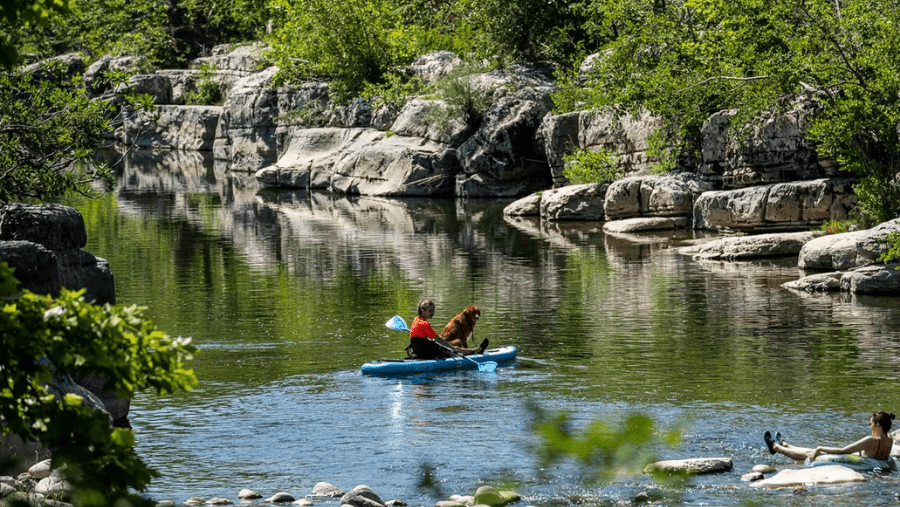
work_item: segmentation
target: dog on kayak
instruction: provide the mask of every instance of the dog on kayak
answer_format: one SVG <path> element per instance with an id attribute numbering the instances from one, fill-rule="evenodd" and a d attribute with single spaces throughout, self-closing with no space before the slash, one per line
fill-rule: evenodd
<path id="1" fill-rule="evenodd" d="M 457 347 L 464 348 L 468 348 L 468 340 L 472 335 L 474 331 L 474 327 L 481 315 L 480 309 L 473 305 L 469 305 L 465 309 L 450 320 L 440 333 L 440 338 Z"/>

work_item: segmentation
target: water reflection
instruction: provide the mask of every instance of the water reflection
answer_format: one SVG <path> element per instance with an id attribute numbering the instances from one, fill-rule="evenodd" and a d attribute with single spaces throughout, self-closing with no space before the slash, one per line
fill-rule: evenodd
<path id="1" fill-rule="evenodd" d="M 387 473 L 387 486 L 407 492 L 416 482 L 423 456 L 430 456 L 451 485 L 461 490 L 512 466 L 537 495 L 579 490 L 576 473 L 538 485 L 528 451 L 531 441 L 524 407 L 530 399 L 575 412 L 577 422 L 642 410 L 665 425 L 688 413 L 696 420 L 728 420 L 730 424 L 695 428 L 677 457 L 730 454 L 747 464 L 766 458 L 754 436 L 763 428 L 777 427 L 830 442 L 856 436 L 862 415 L 879 407 L 897 412 L 900 388 L 894 381 L 900 356 L 900 315 L 895 298 L 812 296 L 780 289 L 781 283 L 799 277 L 795 259 L 735 263 L 697 260 L 677 253 L 677 247 L 698 238 L 692 230 L 622 235 L 604 234 L 600 223 L 561 224 L 502 216 L 508 200 L 388 199 L 262 189 L 249 174 L 224 173 L 200 153 L 139 152 L 122 170 L 114 196 L 77 203 L 88 223 L 88 250 L 111 261 L 120 302 L 147 305 L 154 320 L 172 334 L 192 335 L 201 349 L 194 366 L 202 385 L 196 392 L 163 399 L 148 397 L 136 400 L 135 411 L 144 451 L 166 471 L 166 492 L 223 494 L 221 486 L 285 489 L 284 482 L 329 480 L 349 489 L 376 469 Z M 475 335 L 520 348 L 519 364 L 488 378 L 472 373 L 401 379 L 362 379 L 357 372 L 362 361 L 402 356 L 407 337 L 382 326 L 392 314 L 410 317 L 422 296 L 438 301 L 437 327 L 469 303 L 484 311 Z M 458 427 L 481 439 L 493 455 L 459 455 Z M 337 456 L 360 463 L 358 471 L 330 462 Z M 608 490 L 611 498 L 647 486 L 639 481 L 622 491 Z"/>

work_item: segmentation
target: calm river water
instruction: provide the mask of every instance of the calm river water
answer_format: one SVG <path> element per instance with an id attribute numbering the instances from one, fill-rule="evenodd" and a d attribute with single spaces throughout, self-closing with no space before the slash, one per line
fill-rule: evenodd
<path id="1" fill-rule="evenodd" d="M 414 506 L 427 506 L 454 493 L 468 494 L 484 483 L 506 485 L 524 496 L 523 504 L 606 504 L 632 499 L 640 491 L 662 491 L 693 505 L 897 505 L 898 475 L 871 475 L 865 484 L 760 492 L 739 479 L 758 463 L 797 468 L 789 459 L 766 453 L 761 433 L 778 429 L 796 444 L 843 444 L 867 433 L 866 416 L 878 408 L 900 413 L 900 301 L 897 297 L 809 296 L 779 288 L 801 275 L 794 259 L 733 263 L 700 261 L 678 254 L 676 248 L 701 237 L 691 232 L 620 236 L 603 234 L 600 223 L 555 224 L 503 218 L 504 200 L 382 199 L 260 189 L 249 175 L 226 175 L 200 153 L 140 153 L 124 168 L 116 192 L 97 200 L 73 202 L 85 215 L 91 252 L 111 262 L 119 303 L 144 305 L 153 320 L 171 335 L 191 336 L 201 351 L 192 363 L 201 385 L 190 393 L 161 397 L 146 392 L 133 401 L 131 416 L 142 458 L 161 473 L 148 492 L 153 498 L 183 501 L 191 496 L 236 498 L 240 488 L 251 488 L 266 496 L 285 490 L 299 499 L 321 480 L 347 490 L 366 483 L 385 500 L 399 498 Z M 727 457 L 734 459 L 734 472 L 697 478 L 671 491 L 642 475 L 603 480 L 568 460 L 547 466 L 539 461 L 531 425 L 533 403 L 551 412 L 568 412 L 575 431 L 598 419 L 617 429 L 630 414 L 646 414 L 664 431 L 686 423 L 679 445 L 654 449 L 658 458 Z M 473 371 L 431 377 L 375 378 L 360 375 L 358 367 L 369 359 L 401 357 L 408 338 L 383 326 L 394 313 L 410 320 L 423 296 L 437 301 L 436 329 L 469 303 L 483 309 L 475 338 L 519 347 L 519 361 L 490 375 Z M 421 486 L 427 472 L 433 486 Z"/>

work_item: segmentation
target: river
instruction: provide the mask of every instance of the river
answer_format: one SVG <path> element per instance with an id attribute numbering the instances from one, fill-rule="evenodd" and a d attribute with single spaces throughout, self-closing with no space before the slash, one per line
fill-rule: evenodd
<path id="1" fill-rule="evenodd" d="M 548 223 L 533 219 L 506 220 L 502 212 L 509 200 L 389 199 L 261 189 L 249 175 L 227 175 L 205 154 L 141 152 L 122 169 L 116 190 L 98 199 L 71 202 L 85 215 L 91 253 L 107 259 L 115 276 L 118 303 L 145 305 L 150 318 L 171 335 L 190 336 L 200 350 L 192 364 L 200 383 L 192 392 L 168 396 L 140 393 L 130 410 L 140 456 L 161 474 L 147 492 L 153 499 L 181 502 L 191 496 L 236 498 L 245 487 L 269 496 L 281 490 L 300 498 L 322 480 L 348 491 L 360 483 L 372 487 L 384 500 L 399 498 L 414 506 L 429 506 L 451 494 L 470 494 L 481 484 L 503 485 L 523 495 L 523 505 L 606 504 L 630 500 L 641 491 L 660 492 L 694 505 L 776 504 L 781 505 L 896 505 L 897 474 L 874 475 L 858 485 L 764 492 L 751 487 L 739 477 L 761 462 L 781 469 L 799 466 L 764 449 L 762 432 L 779 430 L 796 445 L 843 444 L 867 434 L 867 416 L 874 410 L 900 411 L 900 306 L 896 297 L 797 294 L 779 286 L 802 275 L 794 258 L 733 263 L 700 261 L 678 253 L 678 247 L 703 239 L 704 234 L 687 231 L 618 236 L 604 234 L 599 223 Z M 533 406 L 568 415 L 574 432 L 597 420 L 617 430 L 632 413 L 648 415 L 661 432 L 684 426 L 677 445 L 652 447 L 657 458 L 728 457 L 735 461 L 732 473 L 698 477 L 678 488 L 660 486 L 644 475 L 609 478 L 569 460 L 546 464 L 539 459 L 539 442 L 532 428 Z M 469 303 L 482 308 L 475 339 L 519 347 L 517 363 L 488 374 L 476 371 L 405 378 L 362 377 L 358 367 L 368 360 L 403 356 L 407 337 L 383 326 L 396 313 L 410 321 L 424 296 L 436 300 L 436 329 Z M 316 504 L 338 507 L 337 500 Z"/>

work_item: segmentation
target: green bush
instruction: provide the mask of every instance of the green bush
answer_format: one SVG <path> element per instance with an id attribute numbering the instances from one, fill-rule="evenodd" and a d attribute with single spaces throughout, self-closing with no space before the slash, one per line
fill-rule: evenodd
<path id="1" fill-rule="evenodd" d="M 134 450 L 134 438 L 131 429 L 112 428 L 107 414 L 89 409 L 76 395 L 56 396 L 49 386 L 53 379 L 51 364 L 58 374 L 101 374 L 106 380 L 105 388 L 114 391 L 120 397 L 133 397 L 138 390 L 151 389 L 159 393 L 170 393 L 191 388 L 198 382 L 186 363 L 195 351 L 188 339 L 170 337 L 144 316 L 142 308 L 131 306 L 92 305 L 82 300 L 83 291 L 74 292 L 63 289 L 59 297 L 40 296 L 26 291 L 16 295 L 13 271 L 4 263 L 0 263 L 0 283 L 3 311 L 0 315 L 0 412 L 2 435 L 17 435 L 26 441 L 37 441 L 53 451 L 52 465 L 55 469 L 65 465 L 66 477 L 75 487 L 73 502 L 77 507 L 126 507 L 148 504 L 134 492 L 144 490 L 156 473 L 142 462 Z"/>
<path id="2" fill-rule="evenodd" d="M 484 113 L 490 105 L 491 93 L 476 86 L 473 79 L 478 74 L 487 70 L 484 65 L 470 62 L 459 64 L 447 75 L 439 79 L 433 87 L 434 91 L 434 97 L 443 100 L 444 105 L 432 105 L 427 112 L 426 121 L 436 125 L 440 131 L 446 134 L 451 130 L 454 121 L 461 121 L 469 128 L 474 130 L 480 127 Z"/>
<path id="3" fill-rule="evenodd" d="M 187 104 L 204 105 L 216 105 L 221 103 L 222 99 L 222 87 L 215 79 L 215 64 L 203 63 L 199 73 L 193 78 L 193 84 L 197 90 L 185 93 L 185 100 Z"/>
<path id="4" fill-rule="evenodd" d="M 617 161 L 608 151 L 604 150 L 593 151 L 577 147 L 574 151 L 564 157 L 565 166 L 562 174 L 573 184 L 596 183 L 608 183 L 624 177 L 624 173 L 617 169 Z"/>
<path id="5" fill-rule="evenodd" d="M 878 259 L 879 262 L 888 263 L 900 260 L 900 232 L 891 232 L 883 241 L 889 244 L 889 250 L 883 254 Z M 900 270 L 900 266 L 898 266 L 894 269 Z"/>

